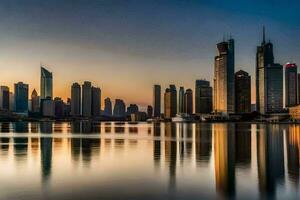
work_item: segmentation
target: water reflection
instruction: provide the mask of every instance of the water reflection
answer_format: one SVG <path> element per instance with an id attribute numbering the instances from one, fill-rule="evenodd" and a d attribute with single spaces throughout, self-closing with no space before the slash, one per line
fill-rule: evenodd
<path id="1" fill-rule="evenodd" d="M 36 159 L 40 154 L 40 178 L 42 186 L 57 184 L 61 187 L 71 187 L 84 181 L 86 185 L 79 186 L 82 190 L 89 188 L 96 198 L 111 197 L 116 200 L 119 194 L 111 192 L 116 186 L 135 193 L 133 188 L 140 187 L 138 191 L 144 191 L 158 184 L 160 189 L 152 189 L 156 197 L 178 199 L 196 199 L 200 198 L 213 199 L 220 197 L 225 199 L 244 198 L 252 199 L 263 198 L 297 198 L 299 193 L 299 165 L 300 125 L 228 123 L 173 123 L 133 124 L 108 122 L 104 123 L 97 123 L 88 121 L 78 122 L 68 123 L 49 122 L 31 123 L 22 122 L 12 123 L 0 123 L 0 163 L 7 163 L 7 168 L 13 170 L 27 169 L 33 173 Z M 10 184 L 10 190 L 4 190 L 14 196 L 14 185 Z M 38 187 L 24 185 L 26 189 L 39 191 Z M 15 173 L 11 173 L 8 177 L 12 180 L 17 178 Z M 84 176 L 78 175 L 77 167 Z M 145 185 L 138 184 L 141 179 Z M 252 188 L 249 192 L 244 187 Z M 12 158 L 15 162 L 7 162 Z M 138 199 L 145 199 L 143 195 Z M 93 188 L 88 184 L 93 184 Z M 122 198 L 130 197 L 126 195 Z"/>

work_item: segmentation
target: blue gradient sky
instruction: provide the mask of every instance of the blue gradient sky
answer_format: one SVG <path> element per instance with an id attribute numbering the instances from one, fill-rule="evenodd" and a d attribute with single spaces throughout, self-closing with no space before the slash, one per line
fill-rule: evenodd
<path id="1" fill-rule="evenodd" d="M 267 39 L 271 39 L 274 45 L 275 60 L 282 64 L 289 61 L 300 63 L 299 57 L 300 53 L 300 5 L 300 1 L 259 0 L 245 1 L 223 0 L 198 1 L 186 0 L 159 1 L 155 0 L 96 0 L 92 1 L 68 0 L 35 1 L 31 0 L 0 0 L 0 65 L 1 73 L 0 84 L 12 87 L 14 83 L 21 80 L 30 84 L 30 92 L 35 87 L 39 92 L 39 68 L 40 62 L 45 63 L 54 74 L 54 95 L 65 98 L 70 95 L 70 87 L 73 82 L 91 81 L 102 89 L 104 97 L 119 98 L 125 99 L 126 103 L 151 104 L 152 100 L 152 85 L 156 83 L 161 84 L 164 89 L 169 83 L 194 89 L 194 80 L 201 77 L 212 81 L 214 65 L 214 57 L 216 53 L 215 44 L 223 39 L 223 35 L 231 33 L 236 43 L 236 70 L 243 69 L 249 72 L 254 79 L 256 46 L 261 42 L 262 25 L 266 25 Z"/>

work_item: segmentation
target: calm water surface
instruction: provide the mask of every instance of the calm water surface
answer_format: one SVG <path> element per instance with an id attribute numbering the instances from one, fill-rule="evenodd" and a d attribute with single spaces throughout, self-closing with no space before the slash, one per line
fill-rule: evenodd
<path id="1" fill-rule="evenodd" d="M 299 165 L 300 125 L 257 124 L 235 123 L 200 123 L 196 124 L 168 123 L 159 123 L 155 124 L 147 123 L 132 124 L 124 123 L 92 123 L 88 122 L 66 123 L 49 122 L 35 123 L 19 122 L 17 123 L 0 123 L 0 199 L 129 199 L 255 199 L 263 198 L 278 199 L 299 199 Z"/>

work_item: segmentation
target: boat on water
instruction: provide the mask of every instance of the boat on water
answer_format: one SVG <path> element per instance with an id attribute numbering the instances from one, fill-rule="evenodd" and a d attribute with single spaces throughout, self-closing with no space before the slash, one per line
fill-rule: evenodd
<path id="1" fill-rule="evenodd" d="M 181 115 L 175 115 L 177 116 L 172 118 L 172 122 L 191 122 L 195 120 L 189 115 L 183 115 L 185 114 Z"/>

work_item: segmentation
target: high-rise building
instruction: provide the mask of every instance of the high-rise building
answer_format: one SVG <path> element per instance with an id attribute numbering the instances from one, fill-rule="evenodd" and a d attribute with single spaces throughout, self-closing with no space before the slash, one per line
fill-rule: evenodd
<path id="1" fill-rule="evenodd" d="M 104 109 L 104 114 L 107 116 L 112 116 L 112 104 L 110 98 L 107 97 L 104 101 L 105 106 Z"/>
<path id="2" fill-rule="evenodd" d="M 51 97 L 46 97 L 45 99 L 41 99 L 41 113 L 43 117 L 55 117 L 55 104 L 53 100 L 52 101 Z"/>
<path id="3" fill-rule="evenodd" d="M 298 100 L 298 104 L 300 104 L 300 74 L 299 72 L 297 76 L 298 86 L 297 84 L 298 90 L 298 94 L 297 98 Z"/>
<path id="4" fill-rule="evenodd" d="M 250 113 L 251 111 L 251 76 L 246 72 L 242 70 L 241 70 L 235 73 L 235 112 L 238 113 Z"/>
<path id="5" fill-rule="evenodd" d="M 187 89 L 184 95 L 184 113 L 189 114 L 189 115 L 193 114 L 193 93 L 191 89 Z"/>
<path id="6" fill-rule="evenodd" d="M 91 113 L 92 103 L 92 89 L 91 82 L 87 81 L 86 80 L 82 86 L 82 116 L 87 117 L 91 117 L 92 111 Z"/>
<path id="7" fill-rule="evenodd" d="M 99 116 L 100 116 L 101 106 L 101 92 L 100 88 L 94 87 L 92 87 L 92 116 L 96 117 Z"/>
<path id="8" fill-rule="evenodd" d="M 205 80 L 196 80 L 195 87 L 195 113 L 198 114 L 204 114 L 211 113 L 212 111 L 212 91 L 212 87 L 210 86 L 210 82 Z"/>
<path id="9" fill-rule="evenodd" d="M 40 98 L 37 93 L 35 89 L 32 91 L 31 98 L 31 112 L 37 113 L 40 112 Z"/>
<path id="10" fill-rule="evenodd" d="M 53 80 L 52 73 L 50 72 L 42 66 L 41 67 L 41 78 L 40 83 L 41 97 L 39 98 L 44 99 L 46 98 L 49 97 L 52 99 L 53 93 Z"/>
<path id="11" fill-rule="evenodd" d="M 279 64 L 274 64 L 273 45 L 271 42 L 265 42 L 265 30 L 263 27 L 263 40 L 260 46 L 257 47 L 256 60 L 256 110 L 262 114 L 273 112 L 276 110 L 282 110 L 279 108 L 282 103 L 282 92 L 280 88 L 282 88 L 282 68 Z M 275 94 L 275 90 L 280 93 Z M 276 89 L 272 87 L 275 85 Z M 280 80 L 276 80 L 277 77 Z M 274 70 L 275 74 L 272 73 Z"/>
<path id="12" fill-rule="evenodd" d="M 4 110 L 8 111 L 10 106 L 10 101 L 9 88 L 6 86 L 1 86 L 0 89 L 0 110 Z"/>
<path id="13" fill-rule="evenodd" d="M 29 88 L 28 84 L 24 84 L 23 82 L 19 82 L 14 85 L 15 97 L 15 111 L 20 113 L 24 113 L 28 112 L 28 88 Z"/>
<path id="14" fill-rule="evenodd" d="M 288 107 L 296 105 L 298 101 L 297 101 L 298 83 L 297 69 L 297 65 L 293 63 L 287 63 L 285 66 L 285 101 L 286 107 Z"/>
<path id="15" fill-rule="evenodd" d="M 148 105 L 147 108 L 147 118 L 152 118 L 153 114 L 153 107 L 150 105 Z"/>
<path id="16" fill-rule="evenodd" d="M 153 100 L 154 116 L 155 118 L 160 117 L 161 113 L 161 86 L 159 85 L 154 85 L 153 92 Z"/>
<path id="17" fill-rule="evenodd" d="M 81 114 L 81 86 L 77 83 L 73 83 L 71 89 L 71 114 L 73 117 L 76 116 L 80 116 Z"/>
<path id="18" fill-rule="evenodd" d="M 130 104 L 127 108 L 127 115 L 129 115 L 134 114 L 139 112 L 139 110 L 138 105 L 134 104 Z"/>
<path id="19" fill-rule="evenodd" d="M 180 87 L 179 91 L 178 100 L 178 113 L 181 114 L 185 112 L 184 109 L 184 98 L 185 92 L 184 87 Z"/>
<path id="20" fill-rule="evenodd" d="M 121 99 L 116 99 L 115 102 L 113 114 L 116 117 L 125 117 L 126 111 L 126 109 L 125 111 L 126 107 L 124 101 Z"/>
<path id="21" fill-rule="evenodd" d="M 60 118 L 64 117 L 65 115 L 65 104 L 61 98 L 57 97 L 55 97 L 54 100 L 55 113 L 55 117 Z"/>
<path id="22" fill-rule="evenodd" d="M 166 119 L 171 119 L 171 118 L 176 116 L 177 112 L 177 93 L 175 85 L 170 85 L 170 87 L 165 90 L 164 99 L 164 114 Z"/>
<path id="23" fill-rule="evenodd" d="M 234 70 L 235 66 L 234 59 L 234 39 L 230 39 L 226 42 L 222 42 L 217 44 L 218 55 L 215 58 L 214 81 L 214 93 L 213 97 L 214 99 L 213 104 L 213 108 L 215 112 L 234 113 L 234 91 L 235 87 L 234 86 Z"/>
<path id="24" fill-rule="evenodd" d="M 9 107 L 10 112 L 11 111 L 15 111 L 15 96 L 13 92 L 10 92 L 9 95 L 9 102 L 10 100 Z"/>

